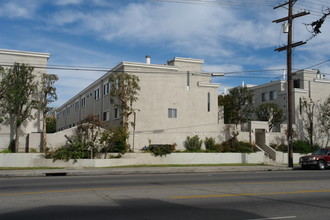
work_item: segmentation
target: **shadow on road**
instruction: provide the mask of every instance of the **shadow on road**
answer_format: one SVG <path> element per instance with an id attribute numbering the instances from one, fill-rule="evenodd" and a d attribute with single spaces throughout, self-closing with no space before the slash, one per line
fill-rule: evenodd
<path id="1" fill-rule="evenodd" d="M 224 209 L 220 208 L 216 209 L 200 208 L 151 199 L 128 199 L 126 200 L 122 200 L 116 201 L 118 205 L 116 206 L 96 206 L 66 206 L 62 205 L 54 206 L 48 206 L 0 214 L 0 220 L 19 220 L 23 219 L 27 220 L 32 219 L 36 220 L 39 219 L 55 220 L 62 219 L 77 219 L 82 220 L 87 219 L 89 220 L 100 219 L 158 219 L 185 220 L 198 219 L 224 219 L 226 220 L 259 219 L 264 217 L 253 213 L 230 209 Z"/>

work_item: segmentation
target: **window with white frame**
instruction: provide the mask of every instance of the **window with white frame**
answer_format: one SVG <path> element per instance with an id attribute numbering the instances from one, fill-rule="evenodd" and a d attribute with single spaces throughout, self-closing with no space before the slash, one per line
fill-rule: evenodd
<path id="1" fill-rule="evenodd" d="M 277 91 L 270 91 L 270 100 L 276 100 L 277 98 Z"/>
<path id="2" fill-rule="evenodd" d="M 75 110 L 78 110 L 79 108 L 79 100 L 75 102 Z"/>
<path id="3" fill-rule="evenodd" d="M 81 107 L 84 107 L 86 104 L 86 97 L 82 97 L 81 102 Z"/>
<path id="4" fill-rule="evenodd" d="M 103 86 L 103 95 L 108 95 L 110 91 L 110 84 L 109 83 L 105 83 Z"/>
<path id="5" fill-rule="evenodd" d="M 119 118 L 119 108 L 115 107 L 117 108 L 114 108 L 114 117 L 115 119 Z"/>
<path id="6" fill-rule="evenodd" d="M 109 119 L 109 111 L 105 111 L 107 112 L 103 112 L 103 115 L 102 120 L 104 121 L 108 121 Z"/>
<path id="7" fill-rule="evenodd" d="M 268 93 L 267 92 L 263 92 L 261 95 L 261 99 L 263 103 L 264 102 L 268 101 Z"/>
<path id="8" fill-rule="evenodd" d="M 177 109 L 175 108 L 168 108 L 168 118 L 177 118 Z"/>
<path id="9" fill-rule="evenodd" d="M 210 96 L 210 92 L 208 92 L 207 97 L 207 108 L 209 113 L 211 108 L 210 103 L 210 98 L 211 100 Z"/>
<path id="10" fill-rule="evenodd" d="M 98 88 L 94 90 L 94 100 L 98 100 L 100 97 L 100 89 Z"/>

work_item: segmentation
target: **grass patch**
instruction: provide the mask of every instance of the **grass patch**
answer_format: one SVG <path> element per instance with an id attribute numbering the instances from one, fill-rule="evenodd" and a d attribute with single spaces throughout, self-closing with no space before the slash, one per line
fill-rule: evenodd
<path id="1" fill-rule="evenodd" d="M 193 167 L 200 166 L 198 167 L 216 166 L 266 166 L 264 165 L 272 166 L 268 164 L 244 164 L 240 163 L 238 164 L 173 164 L 155 165 L 147 165 L 149 164 L 141 165 L 132 165 L 122 166 L 104 167 L 105 168 L 126 168 L 133 167 L 131 168 L 138 167 L 136 168 L 141 167 Z"/>
<path id="2" fill-rule="evenodd" d="M 0 167 L 0 170 L 30 170 L 45 169 L 65 169 L 62 167 Z"/>

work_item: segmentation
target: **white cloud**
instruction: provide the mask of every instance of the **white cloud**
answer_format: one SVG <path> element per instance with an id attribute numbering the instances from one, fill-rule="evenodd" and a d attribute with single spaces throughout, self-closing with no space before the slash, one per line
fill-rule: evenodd
<path id="1" fill-rule="evenodd" d="M 260 48 L 267 47 L 275 42 L 275 35 L 276 29 L 263 20 L 244 20 L 229 8 L 213 7 L 204 7 L 185 5 L 162 4 L 136 4 L 127 4 L 116 10 L 93 10 L 84 12 L 75 10 L 64 10 L 54 15 L 50 21 L 54 21 L 54 24 L 74 33 L 80 33 L 83 28 L 87 34 L 93 33 L 97 36 L 111 42 L 118 41 L 124 41 L 130 44 L 138 43 L 147 44 L 156 44 L 163 43 L 163 47 L 167 47 L 175 51 L 180 51 L 189 52 L 193 55 L 198 54 L 201 56 L 229 56 L 236 52 L 230 44 L 237 44 L 249 47 L 254 45 L 255 48 Z M 70 25 L 74 23 L 79 24 L 78 27 L 72 29 Z"/>
<path id="2" fill-rule="evenodd" d="M 56 5 L 64 6 L 69 5 L 75 5 L 83 3 L 84 0 L 58 0 L 51 2 Z"/>
<path id="3" fill-rule="evenodd" d="M 24 1 L 15 1 L 15 0 L 8 2 L 0 3 L 0 17 L 16 18 L 31 19 L 35 14 L 35 12 L 39 6 L 40 6 L 38 2 L 34 2 L 30 0 Z"/>

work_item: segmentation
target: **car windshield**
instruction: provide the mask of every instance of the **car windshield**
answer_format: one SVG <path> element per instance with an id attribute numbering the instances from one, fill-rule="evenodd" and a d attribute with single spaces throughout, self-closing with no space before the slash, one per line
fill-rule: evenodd
<path id="1" fill-rule="evenodd" d="M 328 151 L 327 149 L 319 149 L 312 154 L 314 155 L 326 155 Z"/>

